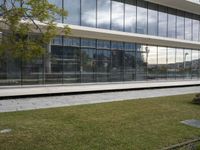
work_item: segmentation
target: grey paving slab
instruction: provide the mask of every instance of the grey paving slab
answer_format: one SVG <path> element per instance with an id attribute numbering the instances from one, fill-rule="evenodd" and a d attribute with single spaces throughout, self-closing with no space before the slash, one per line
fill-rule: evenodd
<path id="1" fill-rule="evenodd" d="M 197 128 L 200 128 L 200 120 L 193 119 L 189 120 L 181 121 L 181 123 L 182 123 L 189 126 Z"/>
<path id="2" fill-rule="evenodd" d="M 84 94 L 74 95 L 62 96 L 58 96 L 31 98 L 14 99 L 8 100 L 1 100 L 0 103 L 0 112 L 7 112 L 20 111 L 37 109 L 46 108 L 50 108 L 68 106 L 87 104 L 101 103 L 108 102 L 119 101 L 128 100 L 132 100 L 144 98 L 160 97 L 165 96 L 177 95 L 195 93 L 199 93 L 200 91 L 200 86 L 194 86 L 196 87 L 191 87 L 173 88 L 144 90 L 117 92 L 102 93 L 94 94 Z"/>

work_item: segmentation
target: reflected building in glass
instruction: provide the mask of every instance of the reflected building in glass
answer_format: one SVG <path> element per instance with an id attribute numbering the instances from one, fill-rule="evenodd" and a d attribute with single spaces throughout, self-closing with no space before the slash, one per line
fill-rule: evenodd
<path id="1" fill-rule="evenodd" d="M 157 81 L 178 80 L 195 80 L 200 79 L 200 3 L 183 0 L 176 0 L 175 4 L 172 1 L 142 0 L 48 0 L 53 4 L 68 11 L 68 17 L 57 16 L 57 22 L 60 24 L 67 24 L 72 28 L 72 32 L 68 38 L 58 34 L 47 47 L 49 53 L 36 60 L 29 62 L 24 62 L 21 60 L 13 58 L 0 58 L 0 86 L 11 85 L 63 84 L 74 83 L 85 83 L 139 81 L 146 81 L 153 80 Z"/>

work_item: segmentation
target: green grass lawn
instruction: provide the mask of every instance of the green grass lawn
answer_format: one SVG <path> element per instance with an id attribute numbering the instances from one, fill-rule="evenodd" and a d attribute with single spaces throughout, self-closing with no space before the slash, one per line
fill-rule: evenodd
<path id="1" fill-rule="evenodd" d="M 0 150 L 63 150 L 67 149 L 72 150 L 80 149 L 88 150 L 103 149 L 124 150 L 128 149 L 132 150 L 143 149 L 151 150 L 158 149 L 174 144 L 196 138 L 196 137 L 200 136 L 200 129 L 198 129 L 186 126 L 180 123 L 180 121 L 188 119 L 200 119 L 200 106 L 192 104 L 191 101 L 194 95 L 183 95 L 181 96 L 165 97 L 159 98 L 145 99 L 130 101 L 116 102 L 100 104 L 87 105 L 49 109 L 8 113 L 0 113 L 0 130 L 7 128 L 11 128 L 12 132 L 5 134 L 0 134 Z"/>

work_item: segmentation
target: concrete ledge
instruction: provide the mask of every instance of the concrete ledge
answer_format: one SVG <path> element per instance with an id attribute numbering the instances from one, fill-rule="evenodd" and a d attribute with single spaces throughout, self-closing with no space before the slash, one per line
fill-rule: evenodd
<path id="1" fill-rule="evenodd" d="M 79 94 L 96 93 L 103 92 L 124 91 L 132 90 L 136 90 L 151 89 L 180 87 L 195 86 L 199 86 L 200 84 L 200 80 L 186 80 L 182 81 L 178 80 L 179 81 L 160 81 L 136 82 L 130 81 L 132 82 L 111 83 L 87 84 L 65 85 L 51 85 L 32 87 L 34 86 L 22 86 L 10 87 L 12 88 L 4 87 L 6 88 L 1 87 L 0 92 L 0 99 L 19 98 L 44 96 L 57 95 L 62 95 Z"/>

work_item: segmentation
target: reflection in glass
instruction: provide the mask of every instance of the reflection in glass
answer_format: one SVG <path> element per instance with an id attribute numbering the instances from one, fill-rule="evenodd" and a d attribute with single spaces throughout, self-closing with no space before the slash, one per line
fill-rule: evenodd
<path id="1" fill-rule="evenodd" d="M 199 76 L 199 51 L 197 50 L 192 50 L 192 60 L 191 64 L 192 62 L 191 72 L 192 78 L 198 78 Z"/>
<path id="2" fill-rule="evenodd" d="M 191 15 L 187 14 L 186 13 L 185 24 L 185 39 L 187 40 L 191 40 L 192 38 L 192 19 L 190 19 Z"/>
<path id="3" fill-rule="evenodd" d="M 96 27 L 96 1 L 94 0 L 81 0 L 81 25 L 91 27 Z"/>
<path id="4" fill-rule="evenodd" d="M 147 75 L 148 79 L 153 80 L 151 79 L 156 79 L 157 77 L 157 66 L 158 60 L 157 55 L 158 53 L 157 46 L 148 46 L 147 49 L 148 47 L 147 52 L 148 52 L 147 55 L 147 59 L 148 65 L 147 72 L 148 70 Z"/>
<path id="5" fill-rule="evenodd" d="M 176 10 L 172 9 L 168 9 L 168 37 L 175 38 L 176 36 Z"/>
<path id="6" fill-rule="evenodd" d="M 184 17 L 184 12 L 180 11 L 178 11 L 177 14 L 177 38 L 180 39 L 184 40 L 184 37 L 185 33 L 184 35 L 185 30 Z"/>
<path id="7" fill-rule="evenodd" d="M 96 49 L 86 48 L 82 48 L 81 51 L 81 82 L 85 83 L 90 82 L 95 82 L 96 80 L 96 73 L 95 75 L 96 69 Z"/>
<path id="8" fill-rule="evenodd" d="M 68 16 L 64 19 L 64 23 L 67 23 L 75 25 L 80 25 L 80 0 L 64 0 L 64 9 L 68 12 Z"/>
<path id="9" fill-rule="evenodd" d="M 168 21 L 167 16 L 167 8 L 162 6 L 159 6 L 159 14 L 158 29 L 158 35 L 163 37 L 167 37 L 167 21 L 168 23 L 167 19 Z"/>
<path id="10" fill-rule="evenodd" d="M 198 41 L 199 39 L 199 34 L 200 30 L 198 29 L 200 29 L 199 22 L 199 16 L 194 15 L 193 19 L 194 17 L 193 22 L 193 33 L 192 31 L 193 38 L 192 36 L 193 41 Z"/>
<path id="11" fill-rule="evenodd" d="M 170 79 L 175 79 L 176 73 L 176 65 L 175 61 L 176 57 L 175 58 L 176 53 L 176 49 L 174 48 L 168 48 L 167 53 L 168 62 L 166 63 L 168 64 L 167 71 L 167 78 Z"/>
<path id="12" fill-rule="evenodd" d="M 111 70 L 111 81 L 123 81 L 123 68 L 124 64 L 123 61 L 124 55 L 123 57 L 124 51 L 120 50 L 112 50 L 111 53 L 111 63 L 112 61 Z"/>
<path id="13" fill-rule="evenodd" d="M 97 52 L 97 82 L 106 82 L 110 81 L 110 75 L 111 59 L 111 52 L 110 50 L 102 49 L 98 49 Z"/>
<path id="14" fill-rule="evenodd" d="M 189 79 L 191 78 L 191 64 L 192 66 L 191 62 L 192 56 L 191 50 L 187 49 L 185 49 L 184 52 L 184 67 L 183 65 L 184 71 L 184 78 Z"/>
<path id="15" fill-rule="evenodd" d="M 144 1 L 137 1 L 137 33 L 146 34 L 147 34 L 147 3 Z"/>
<path id="16" fill-rule="evenodd" d="M 157 5 L 149 3 L 148 8 L 148 34 L 151 35 L 157 35 L 158 29 L 158 18 Z"/>
<path id="17" fill-rule="evenodd" d="M 128 32 L 136 32 L 136 0 L 125 0 L 125 31 Z"/>
<path id="18" fill-rule="evenodd" d="M 158 79 L 166 79 L 167 77 L 167 48 L 165 47 L 158 47 L 158 73 L 157 77 L 158 75 Z"/>
<path id="19" fill-rule="evenodd" d="M 62 0 L 48 0 L 49 2 L 50 3 L 55 5 L 61 9 L 62 9 L 63 5 L 62 7 Z M 56 22 L 62 23 L 62 16 L 56 16 Z"/>
<path id="20" fill-rule="evenodd" d="M 122 0 L 113 0 L 112 3 L 112 30 L 116 30 L 123 31 L 123 26 L 124 20 L 123 22 L 124 12 L 124 2 L 123 4 Z"/>
<path id="21" fill-rule="evenodd" d="M 146 45 L 138 44 L 136 46 L 137 51 L 136 54 L 136 80 L 146 80 L 147 70 L 147 55 L 148 51 L 147 53 L 146 49 L 147 46 Z"/>
<path id="22" fill-rule="evenodd" d="M 100 28 L 106 29 L 110 29 L 110 9 L 111 1 L 109 0 L 97 0 L 97 27 Z"/>
<path id="23" fill-rule="evenodd" d="M 45 83 L 47 84 L 62 83 L 63 75 L 63 59 L 62 61 L 63 53 L 63 48 L 64 47 L 60 46 L 53 45 L 52 47 L 51 45 L 50 57 L 45 58 Z"/>
<path id="24" fill-rule="evenodd" d="M 179 79 L 183 79 L 184 77 L 184 66 L 183 68 L 184 64 L 184 50 L 182 49 L 176 49 L 176 78 Z"/>
<path id="25" fill-rule="evenodd" d="M 64 47 L 63 50 L 63 83 L 76 83 L 80 81 L 80 49 L 79 47 L 75 47 L 74 45 L 74 47 L 68 46 L 69 47 Z"/>

